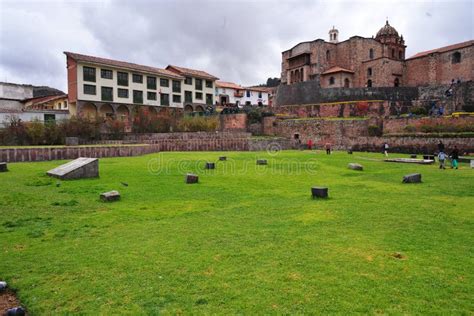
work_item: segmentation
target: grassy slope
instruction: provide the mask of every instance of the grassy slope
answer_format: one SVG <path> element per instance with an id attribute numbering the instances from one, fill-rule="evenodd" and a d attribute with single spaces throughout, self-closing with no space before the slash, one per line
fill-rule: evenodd
<path id="1" fill-rule="evenodd" d="M 0 174 L 0 279 L 4 278 L 17 289 L 21 300 L 35 314 L 56 312 L 109 313 L 125 312 L 138 313 L 221 313 L 256 312 L 299 313 L 303 312 L 474 313 L 473 294 L 474 250 L 474 171 L 463 165 L 461 170 L 439 170 L 434 166 L 383 163 L 366 158 L 380 158 L 381 154 L 337 153 L 329 157 L 320 153 L 288 151 L 271 158 L 265 153 L 226 153 L 230 161 L 218 163 L 215 171 L 203 171 L 203 161 L 216 159 L 223 153 L 164 153 L 141 157 L 100 159 L 101 178 L 58 183 L 44 176 L 45 171 L 56 166 L 60 162 L 25 163 L 9 164 L 10 173 Z M 325 201 L 310 200 L 310 187 L 316 184 L 329 185 L 331 198 Z M 119 203 L 105 204 L 98 201 L 98 193 L 118 188 L 123 198 Z M 154 176 L 147 171 L 148 160 L 159 157 L 162 164 L 170 166 L 169 172 Z M 424 184 L 401 184 L 402 175 L 419 171 L 423 174 Z M 183 174 L 189 170 L 200 174 L 200 184 L 184 185 Z M 359 172 L 346 169 L 347 162 L 361 162 L 367 171 Z M 256 156 L 269 158 L 269 166 L 254 166 Z M 315 172 L 297 171 L 297 162 Z M 395 259 L 393 252 L 402 252 L 404 259 Z M 119 181 L 128 182 L 128 187 L 121 186 Z"/>

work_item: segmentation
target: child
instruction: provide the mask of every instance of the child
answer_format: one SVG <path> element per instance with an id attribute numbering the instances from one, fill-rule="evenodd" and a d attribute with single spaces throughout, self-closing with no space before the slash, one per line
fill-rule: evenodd
<path id="1" fill-rule="evenodd" d="M 439 164 L 439 169 L 445 169 L 445 165 L 446 155 L 443 151 L 440 151 L 438 155 L 439 162 L 440 166 Z"/>
<path id="2" fill-rule="evenodd" d="M 457 146 L 454 146 L 454 148 L 451 153 L 451 168 L 459 169 L 458 168 L 459 150 L 458 151 Z"/>

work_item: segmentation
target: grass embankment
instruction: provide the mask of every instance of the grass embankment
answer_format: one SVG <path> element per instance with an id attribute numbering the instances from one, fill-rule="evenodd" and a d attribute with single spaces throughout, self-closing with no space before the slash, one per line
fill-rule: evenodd
<path id="1" fill-rule="evenodd" d="M 0 279 L 6 279 L 32 314 L 203 313 L 231 314 L 240 313 L 307 313 L 468 314 L 474 311 L 472 296 L 474 292 L 474 171 L 463 163 L 460 170 L 440 170 L 433 166 L 379 162 L 381 154 L 339 153 L 329 156 L 306 151 L 287 151 L 273 157 L 263 153 L 241 152 L 197 152 L 156 154 L 139 157 L 100 159 L 100 179 L 60 182 L 45 176 L 45 171 L 59 165 L 59 161 L 8 164 L 10 172 L 0 174 Z M 99 202 L 98 193 L 118 188 L 122 195 L 122 201 L 109 204 Z M 310 192 L 311 185 L 328 185 L 330 196 L 329 200 L 311 200 Z M 423 184 L 401 184 L 402 175 L 420 171 L 423 175 Z M 189 171 L 199 173 L 200 184 L 184 185 L 184 173 Z M 217 162 L 217 170 L 204 171 L 204 161 L 215 161 L 225 153 L 229 161 Z M 363 172 L 347 170 L 348 162 L 360 162 L 366 167 Z M 269 166 L 255 166 L 256 157 L 268 159 Z M 151 174 L 149 170 L 164 167 L 161 174 Z"/>

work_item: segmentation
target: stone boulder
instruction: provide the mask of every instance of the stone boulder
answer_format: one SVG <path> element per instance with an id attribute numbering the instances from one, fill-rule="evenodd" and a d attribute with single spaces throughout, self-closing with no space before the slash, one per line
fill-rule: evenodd
<path id="1" fill-rule="evenodd" d="M 205 167 L 205 169 L 215 169 L 215 163 L 211 162 L 206 162 Z"/>
<path id="2" fill-rule="evenodd" d="M 186 173 L 185 179 L 185 183 L 190 184 L 198 183 L 198 175 L 189 173 L 187 175 Z"/>
<path id="3" fill-rule="evenodd" d="M 6 162 L 0 162 L 0 172 L 6 172 L 8 171 L 7 164 Z"/>
<path id="4" fill-rule="evenodd" d="M 402 182 L 405 183 L 421 183 L 421 174 L 417 173 L 413 173 L 415 174 L 409 174 L 404 176 Z"/>
<path id="5" fill-rule="evenodd" d="M 311 190 L 312 194 L 312 198 L 327 198 L 328 196 L 328 188 L 326 187 L 312 187 Z"/>
<path id="6" fill-rule="evenodd" d="M 79 144 L 79 138 L 77 137 L 65 137 L 65 145 L 68 146 L 78 146 Z"/>
<path id="7" fill-rule="evenodd" d="M 263 159 L 258 159 L 257 161 L 257 165 L 267 165 L 267 160 Z"/>
<path id="8" fill-rule="evenodd" d="M 119 192 L 114 190 L 115 191 L 111 191 L 100 194 L 100 199 L 105 202 L 111 202 L 120 200 L 120 194 Z"/>
<path id="9" fill-rule="evenodd" d="M 348 166 L 349 169 L 361 171 L 363 170 L 363 166 L 361 164 L 355 163 L 349 163 Z"/>
<path id="10" fill-rule="evenodd" d="M 227 159 L 227 157 L 225 156 L 221 156 L 220 158 L 219 156 L 219 161 L 226 161 Z"/>
<path id="11" fill-rule="evenodd" d="M 415 159 L 417 158 L 417 155 L 416 154 L 412 154 L 411 153 L 410 158 Z"/>

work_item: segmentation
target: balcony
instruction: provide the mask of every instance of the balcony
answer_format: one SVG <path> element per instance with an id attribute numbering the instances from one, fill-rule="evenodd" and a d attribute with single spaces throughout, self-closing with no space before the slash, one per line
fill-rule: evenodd
<path id="1" fill-rule="evenodd" d="M 234 92 L 234 97 L 239 97 L 239 98 L 244 96 L 244 92 L 242 91 L 238 90 Z"/>

